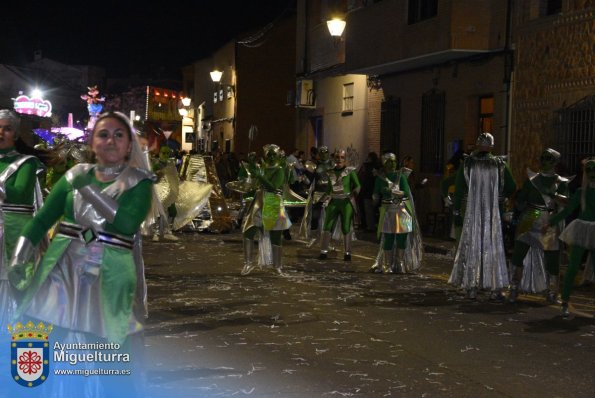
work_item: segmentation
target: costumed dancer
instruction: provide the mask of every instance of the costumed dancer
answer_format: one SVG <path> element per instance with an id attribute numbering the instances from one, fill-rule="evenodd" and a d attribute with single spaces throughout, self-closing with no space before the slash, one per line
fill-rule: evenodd
<path id="1" fill-rule="evenodd" d="M 576 275 L 582 262 L 585 251 L 590 251 L 590 257 L 592 267 L 593 266 L 595 246 L 595 157 L 591 157 L 583 161 L 583 173 L 582 186 L 573 194 L 564 210 L 549 219 L 549 226 L 553 227 L 570 215 L 578 208 L 580 208 L 580 212 L 577 218 L 571 222 L 563 231 L 560 236 L 560 240 L 566 243 L 569 247 L 569 262 L 567 270 L 564 276 L 564 283 L 561 295 L 562 304 L 561 307 L 562 315 L 567 318 L 570 312 L 569 305 L 570 297 Z"/>
<path id="2" fill-rule="evenodd" d="M 359 191 L 361 186 L 354 167 L 346 167 L 346 150 L 340 149 L 334 153 L 335 167 L 328 173 L 330 181 L 327 186 L 327 194 L 325 203 L 327 203 L 323 231 L 321 237 L 321 251 L 319 257 L 320 261 L 327 259 L 331 237 L 331 232 L 335 228 L 337 221 L 341 222 L 341 230 L 344 240 L 344 261 L 351 261 L 352 226 L 356 208 L 355 198 Z"/>
<path id="3" fill-rule="evenodd" d="M 153 172 L 157 175 L 158 179 L 154 187 L 155 190 L 153 212 L 154 219 L 152 240 L 156 242 L 162 239 L 173 241 L 180 240 L 172 233 L 171 222 L 176 215 L 176 208 L 175 203 L 179 196 L 180 183 L 177 170 L 175 164 L 175 159 L 171 158 L 172 149 L 164 145 L 160 149 L 159 156 L 151 161 Z"/>
<path id="4" fill-rule="evenodd" d="M 262 163 L 262 167 L 251 170 L 252 178 L 256 179 L 258 183 L 254 199 L 244 220 L 242 230 L 243 234 L 244 264 L 241 274 L 246 276 L 254 269 L 257 264 L 253 262 L 254 236 L 259 232 L 259 253 L 258 266 L 272 265 L 278 274 L 284 275 L 282 267 L 282 232 L 292 226 L 283 203 L 283 191 L 286 180 L 284 162 L 280 148 L 275 143 L 263 146 L 264 157 Z"/>
<path id="5" fill-rule="evenodd" d="M 513 268 L 509 299 L 512 302 L 516 301 L 519 291 L 534 293 L 546 291 L 547 302 L 554 303 L 557 298 L 559 281 L 560 255 L 560 245 L 558 239 L 561 228 L 557 225 L 552 227 L 543 232 L 543 226 L 547 225 L 550 215 L 559 210 L 559 204 L 568 199 L 568 187 L 569 179 L 562 177 L 555 173 L 555 168 L 560 158 L 560 153 L 550 148 L 546 148 L 540 156 L 540 171 L 536 173 L 528 169 L 528 178 L 516 195 L 516 210 L 521 212 L 520 219 L 516 232 L 516 238 L 511 261 Z"/>
<path id="6" fill-rule="evenodd" d="M 508 286 L 509 282 L 503 238 L 501 215 L 505 200 L 515 192 L 516 186 L 511 173 L 503 157 L 493 155 L 494 137 L 488 133 L 481 133 L 476 142 L 476 150 L 464 160 L 464 165 L 457 170 L 455 194 L 453 206 L 456 225 L 462 226 L 462 231 L 455 257 L 453 269 L 448 282 L 466 290 L 468 298 L 475 299 L 479 289 L 492 290 L 491 299 L 502 299 L 501 289 Z"/>
<path id="7" fill-rule="evenodd" d="M 253 179 L 251 170 L 256 170 L 259 168 L 256 152 L 250 152 L 247 156 L 247 160 L 240 163 L 240 168 L 238 172 L 238 181 L 227 183 L 226 185 L 228 189 L 241 193 L 241 206 L 238 212 L 238 218 L 239 222 L 243 221 L 246 212 L 250 207 L 255 195 L 255 180 Z"/>
<path id="8" fill-rule="evenodd" d="M 381 203 L 378 227 L 378 233 L 382 235 L 379 255 L 376 261 L 370 269 L 370 272 L 383 273 L 403 273 L 415 271 L 421 266 L 421 236 L 419 245 L 411 237 L 415 233 L 419 234 L 419 228 L 417 224 L 414 206 L 407 178 L 406 170 L 396 170 L 397 160 L 396 155 L 392 153 L 387 153 L 381 156 L 384 172 L 378 175 L 375 180 L 373 198 L 376 203 Z M 415 250 L 415 254 L 411 252 Z"/>
<path id="9" fill-rule="evenodd" d="M 18 140 L 20 120 L 16 114 L 8 110 L 0 110 L 0 326 L 4 332 L 16 309 L 16 301 L 8 280 L 8 262 L 12 255 L 20 233 L 25 224 L 32 219 L 34 213 L 40 206 L 42 202 L 42 195 L 37 176 L 38 171 L 44 169 L 36 157 L 20 154 L 15 148 L 15 141 Z"/>
<path id="10" fill-rule="evenodd" d="M 308 247 L 312 247 L 320 236 L 322 232 L 325 218 L 326 210 L 324 205 L 330 179 L 329 174 L 335 165 L 330 158 L 328 147 L 322 146 L 317 150 L 318 162 L 314 171 L 314 178 L 310 185 L 309 193 L 300 228 L 300 236 L 306 239 L 308 243 Z"/>
<path id="11" fill-rule="evenodd" d="M 109 112 L 99 116 L 89 137 L 91 149 L 96 158 L 96 163 L 81 163 L 69 170 L 55 185 L 39 212 L 23 229 L 10 264 L 9 278 L 14 287 L 23 291 L 23 299 L 17 310 L 17 315 L 22 315 L 53 324 L 55 340 L 65 343 L 121 343 L 120 353 L 129 353 L 133 360 L 131 366 L 142 363 L 142 318 L 146 306 L 144 272 L 134 253 L 140 249 L 139 228 L 150 210 L 152 186 L 155 178 L 139 145 L 131 123 L 125 115 L 118 112 Z M 62 396 L 116 396 L 129 395 L 135 392 L 135 375 L 138 370 L 133 370 L 133 377 L 126 380 L 118 379 L 118 383 L 108 378 L 87 378 L 80 386 L 75 379 L 64 378 L 51 381 Z M 60 221 L 57 231 L 37 269 L 31 261 L 31 253 L 55 222 Z M 92 361 L 79 364 L 85 368 L 97 366 Z"/>

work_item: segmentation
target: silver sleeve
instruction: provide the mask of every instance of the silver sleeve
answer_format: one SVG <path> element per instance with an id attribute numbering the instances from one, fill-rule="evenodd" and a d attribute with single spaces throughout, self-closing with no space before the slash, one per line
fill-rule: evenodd
<path id="1" fill-rule="evenodd" d="M 83 187 L 79 190 L 84 199 L 91 203 L 94 208 L 110 223 L 114 221 L 119 205 L 117 201 L 111 197 L 101 193 L 100 188 L 92 184 L 90 184 Z"/>

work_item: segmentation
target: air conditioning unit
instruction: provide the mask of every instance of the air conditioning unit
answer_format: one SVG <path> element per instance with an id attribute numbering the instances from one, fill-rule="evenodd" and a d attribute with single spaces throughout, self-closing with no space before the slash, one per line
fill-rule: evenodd
<path id="1" fill-rule="evenodd" d="M 315 107 L 315 99 L 314 84 L 313 80 L 298 80 L 296 84 L 296 107 L 307 107 L 311 108 Z"/>

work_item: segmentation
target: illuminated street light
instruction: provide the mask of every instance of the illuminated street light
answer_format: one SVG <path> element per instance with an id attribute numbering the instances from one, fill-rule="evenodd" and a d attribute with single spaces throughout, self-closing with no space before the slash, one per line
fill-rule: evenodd
<path id="1" fill-rule="evenodd" d="M 214 70 L 210 72 L 210 76 L 213 82 L 215 83 L 219 83 L 221 80 L 223 73 L 222 71 Z"/>
<path id="2" fill-rule="evenodd" d="M 346 26 L 346 21 L 336 18 L 333 19 L 328 21 L 327 22 L 327 26 L 330 33 L 332 37 L 338 38 L 342 35 Z"/>

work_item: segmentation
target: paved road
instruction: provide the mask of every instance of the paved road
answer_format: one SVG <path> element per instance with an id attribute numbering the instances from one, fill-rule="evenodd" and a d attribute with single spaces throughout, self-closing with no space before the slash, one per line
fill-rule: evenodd
<path id="1" fill-rule="evenodd" d="M 518 305 L 496 303 L 483 296 L 473 303 L 446 283 L 452 262 L 448 255 L 428 254 L 419 275 L 378 275 L 366 273 L 378 246 L 368 241 L 355 241 L 353 262 L 344 263 L 341 255 L 324 262 L 316 261 L 317 251 L 295 240 L 286 242 L 284 259 L 289 277 L 279 277 L 271 271 L 255 271 L 245 278 L 239 275 L 242 259 L 241 236 L 236 233 L 227 235 L 185 234 L 178 243 L 145 243 L 150 312 L 146 333 L 148 376 L 151 397 L 428 397 L 592 397 L 595 390 L 595 320 L 576 317 L 567 321 L 559 317 L 557 307 L 549 306 L 539 297 L 525 296 Z M 583 310 L 595 312 L 595 291 L 577 289 L 576 294 Z"/>

